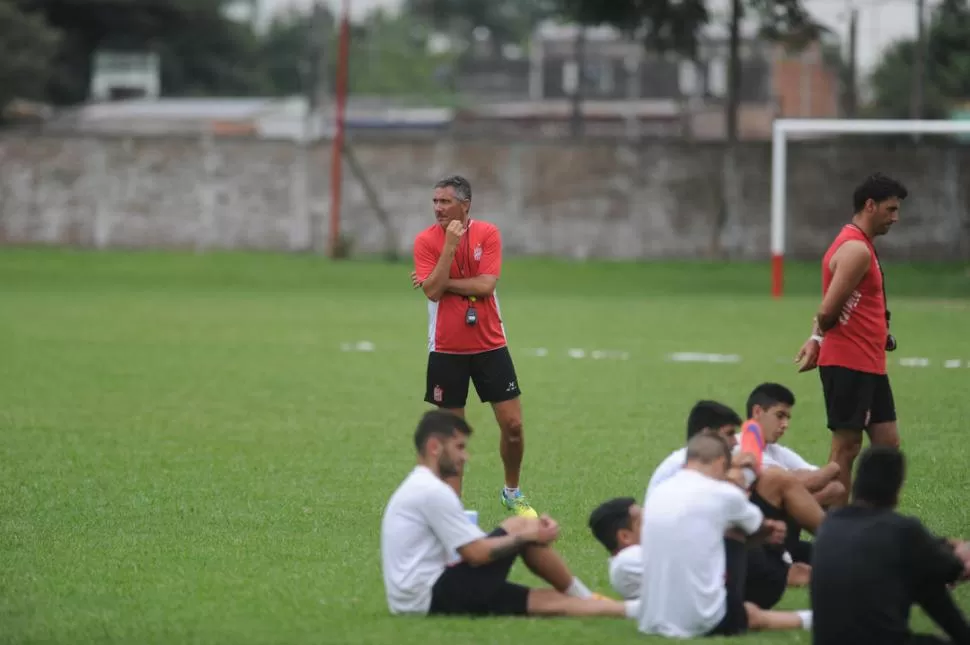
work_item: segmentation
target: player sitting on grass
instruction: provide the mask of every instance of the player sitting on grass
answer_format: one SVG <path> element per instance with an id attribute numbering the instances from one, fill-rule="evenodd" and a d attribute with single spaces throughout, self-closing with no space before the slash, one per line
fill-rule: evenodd
<path id="1" fill-rule="evenodd" d="M 756 481 L 750 489 L 751 499 L 768 518 L 789 522 L 814 533 L 824 516 L 824 512 L 812 495 L 795 476 L 779 468 L 767 468 L 757 473 Z M 810 570 L 804 563 L 794 567 L 792 560 L 783 547 L 760 545 L 752 549 L 747 561 L 748 569 L 745 598 L 764 609 L 769 609 L 777 604 L 789 584 L 799 586 L 807 584 Z M 740 418 L 729 406 L 713 401 L 699 401 L 688 416 L 687 431 L 688 439 L 701 434 L 719 436 L 733 449 L 737 444 L 737 429 L 741 422 Z M 655 470 L 647 489 L 647 499 L 658 485 L 684 468 L 687 449 L 682 448 L 669 455 Z M 727 478 L 742 488 L 747 488 L 743 474 L 744 470 L 756 467 L 756 458 L 749 454 L 735 451 Z M 772 431 L 770 418 L 764 419 Z M 765 410 L 773 407 L 764 404 Z"/>
<path id="2" fill-rule="evenodd" d="M 779 383 L 761 383 L 751 392 L 746 403 L 746 412 L 750 421 L 755 424 L 761 443 L 761 471 L 774 468 L 788 472 L 805 486 L 823 509 L 843 498 L 843 486 L 838 480 L 839 466 L 833 462 L 819 468 L 809 463 L 794 451 L 778 443 L 788 429 L 795 401 L 793 392 Z M 782 519 L 789 525 L 785 548 L 794 562 L 802 565 L 791 568 L 788 582 L 798 585 L 807 584 L 810 573 L 811 543 L 800 539 L 801 526 L 790 516 L 781 517 L 777 512 L 777 505 L 761 497 L 756 490 L 751 499 L 766 515 Z M 742 430 L 742 443 L 748 434 Z M 735 451 L 747 450 L 742 444 Z"/>
<path id="3" fill-rule="evenodd" d="M 606 549 L 609 554 L 608 567 L 609 582 L 614 591 L 624 599 L 631 600 L 639 598 L 642 579 L 643 559 L 640 538 L 642 510 L 633 497 L 620 497 L 606 501 L 594 510 L 589 517 L 588 525 L 594 536 Z"/>
<path id="4" fill-rule="evenodd" d="M 831 511 L 817 536 L 814 558 L 815 568 L 810 593 L 817 620 L 814 625 L 813 642 L 828 645 L 855 645 L 861 643 L 885 645 L 964 645 L 970 643 L 970 625 L 947 588 L 970 579 L 970 545 L 961 541 L 941 538 L 932 533 L 915 517 L 901 515 L 896 510 L 905 478 L 905 457 L 896 447 L 872 446 L 860 457 L 853 486 L 853 504 Z M 927 634 L 913 634 L 909 629 L 911 606 L 916 603 L 946 633 L 950 640 Z"/>
<path id="5" fill-rule="evenodd" d="M 610 555 L 608 563 L 609 581 L 614 591 L 626 600 L 636 600 L 640 598 L 643 577 L 644 557 L 640 544 L 642 509 L 632 497 L 621 497 L 606 501 L 594 510 L 589 519 L 589 526 L 597 540 L 604 546 Z M 806 628 L 808 616 L 805 612 L 770 612 L 769 619 L 778 617 L 782 614 L 783 625 L 801 625 Z M 749 622 L 749 627 L 765 623 L 765 615 L 757 606 L 752 606 L 749 611 L 755 616 Z"/>
<path id="6" fill-rule="evenodd" d="M 831 462 L 821 467 L 811 464 L 793 450 L 778 443 L 790 424 L 792 407 L 796 404 L 794 395 L 788 388 L 776 383 L 761 383 L 751 392 L 747 400 L 746 411 L 748 418 L 754 420 L 764 427 L 769 425 L 777 431 L 765 434 L 764 441 L 762 468 L 777 467 L 792 473 L 813 495 L 822 507 L 826 508 L 844 497 L 844 489 L 839 480 L 839 467 L 837 463 Z M 762 424 L 760 418 L 764 415 L 774 415 L 777 421 L 772 424 Z"/>
<path id="7" fill-rule="evenodd" d="M 743 490 L 726 480 L 732 459 L 730 447 L 720 436 L 700 434 L 688 441 L 685 465 L 675 474 L 657 485 L 643 503 L 641 536 L 643 565 L 638 626 L 641 632 L 681 638 L 715 635 L 733 636 L 752 630 L 811 629 L 811 612 L 781 612 L 765 610 L 745 600 L 745 584 L 748 555 L 758 550 L 749 546 L 749 540 L 763 540 L 777 545 L 784 540 L 785 523 L 765 518 L 759 508 L 749 502 Z"/>
<path id="8" fill-rule="evenodd" d="M 594 596 L 569 570 L 562 559 L 549 545 L 558 537 L 558 524 L 546 515 L 539 518 L 511 517 L 488 536 L 466 518 L 459 496 L 443 479 L 461 474 L 467 458 L 466 445 L 472 431 L 464 419 L 448 411 L 434 410 L 423 415 L 414 435 L 418 464 L 389 499 L 382 519 L 381 534 L 382 570 L 387 601 L 391 614 L 575 616 L 635 617 L 639 602 L 623 602 Z M 510 570 L 519 556 L 533 573 L 552 585 L 555 589 L 532 589 L 507 581 Z M 449 554 L 456 551 L 462 559 L 448 566 Z"/>

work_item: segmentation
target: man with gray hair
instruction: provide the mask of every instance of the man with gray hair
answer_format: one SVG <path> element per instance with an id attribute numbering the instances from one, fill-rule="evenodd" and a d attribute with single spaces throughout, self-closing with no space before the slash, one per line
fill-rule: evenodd
<path id="1" fill-rule="evenodd" d="M 469 218 L 472 195 L 470 183 L 463 177 L 456 175 L 441 180 L 435 185 L 432 202 L 436 223 L 419 233 L 414 242 L 414 270 L 411 275 L 413 287 L 422 289 L 428 300 L 429 324 L 425 401 L 463 417 L 471 380 L 481 401 L 490 403 L 501 431 L 500 452 L 505 470 L 505 485 L 499 496 L 503 505 L 517 516 L 539 517 L 518 488 L 524 445 L 519 383 L 507 343 L 495 286 L 501 274 L 502 249 L 500 231 L 493 223 Z M 445 481 L 461 496 L 460 474 Z"/>

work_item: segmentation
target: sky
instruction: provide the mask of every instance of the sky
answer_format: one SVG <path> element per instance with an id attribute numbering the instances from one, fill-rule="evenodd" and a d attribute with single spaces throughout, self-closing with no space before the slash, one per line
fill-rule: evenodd
<path id="1" fill-rule="evenodd" d="M 883 49 L 897 39 L 914 37 L 916 32 L 916 0 L 804 0 L 807 8 L 819 21 L 829 26 L 843 41 L 847 42 L 848 8 L 854 4 L 859 11 L 858 60 L 860 68 L 864 74 L 877 63 Z M 352 18 L 360 17 L 378 6 L 393 10 L 399 6 L 401 0 L 350 0 Z M 265 11 L 272 12 L 290 5 L 309 6 L 313 0 L 262 0 Z M 731 0 L 711 0 L 710 9 L 717 11 L 720 4 L 723 11 L 729 6 Z M 325 0 L 335 11 L 339 9 L 340 0 Z M 927 5 L 935 6 L 938 0 L 928 0 Z"/>

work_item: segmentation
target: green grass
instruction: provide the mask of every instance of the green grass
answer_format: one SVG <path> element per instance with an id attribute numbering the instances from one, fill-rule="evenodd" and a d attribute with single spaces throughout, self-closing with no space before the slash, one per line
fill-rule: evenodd
<path id="1" fill-rule="evenodd" d="M 410 287 L 407 266 L 355 261 L 338 264 L 307 256 L 96 253 L 24 249 L 0 251 L 0 643 L 267 643 L 404 644 L 530 642 L 580 644 L 639 638 L 629 621 L 427 620 L 388 617 L 379 570 L 379 526 L 383 503 L 412 466 L 411 431 L 423 409 L 426 308 Z M 747 264 L 597 264 L 509 260 L 501 285 L 503 310 L 523 390 L 527 442 L 523 486 L 537 507 L 559 519 L 564 528 L 558 548 L 588 585 L 606 592 L 606 556 L 584 526 L 590 508 L 610 495 L 641 495 L 652 468 L 682 441 L 685 412 L 700 397 L 720 398 L 740 408 L 750 387 L 768 378 L 788 383 L 799 397 L 787 443 L 813 461 L 825 460 L 827 446 L 817 374 L 796 375 L 790 360 L 806 333 L 818 299 L 817 265 L 790 266 L 786 299 L 770 300 L 767 267 Z M 920 514 L 935 531 L 969 537 L 970 448 L 965 440 L 970 369 L 943 369 L 944 359 L 970 360 L 970 277 L 966 266 L 895 266 L 886 267 L 900 356 L 931 358 L 929 368 L 892 367 L 904 445 L 912 462 L 903 510 Z M 483 527 L 502 520 L 497 430 L 488 409 L 472 399 L 468 416 L 476 428 L 466 486 L 466 507 L 479 509 Z M 738 353 L 739 364 L 678 364 L 664 360 L 671 351 Z M 629 360 L 576 360 L 565 355 L 570 348 L 629 351 Z M 746 636 L 746 643 L 810 642 L 808 633 Z M 342 352 L 340 345 L 365 340 L 375 343 L 375 352 Z M 792 590 L 782 604 L 804 608 L 806 593 Z M 524 351 L 538 346 L 550 350 L 544 359 Z M 536 582 L 517 564 L 515 579 Z M 959 601 L 970 609 L 970 593 L 960 590 Z"/>

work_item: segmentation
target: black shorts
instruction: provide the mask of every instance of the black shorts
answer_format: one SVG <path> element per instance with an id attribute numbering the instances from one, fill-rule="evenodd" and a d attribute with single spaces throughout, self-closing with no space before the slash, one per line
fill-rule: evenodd
<path id="1" fill-rule="evenodd" d="M 766 519 L 781 521 L 786 524 L 786 538 L 783 545 L 754 545 L 749 549 L 748 556 L 747 578 L 744 597 L 746 601 L 751 602 L 763 609 L 771 609 L 778 603 L 786 591 L 790 564 L 785 560 L 784 553 L 798 548 L 800 531 L 799 525 L 784 510 L 769 503 L 753 488 L 750 497 L 750 502 L 759 508 Z"/>
<path id="2" fill-rule="evenodd" d="M 457 563 L 447 568 L 436 581 L 432 589 L 432 600 L 428 615 L 501 616 L 527 616 L 529 588 L 507 581 L 508 575 L 518 556 L 513 555 L 504 559 L 493 561 L 481 566 L 474 567 L 464 562 Z M 508 534 L 499 527 L 490 533 L 489 538 Z"/>
<path id="3" fill-rule="evenodd" d="M 896 412 L 894 398 L 888 375 L 867 373 L 839 366 L 820 366 L 819 371 L 827 415 L 827 422 L 829 430 L 865 430 L 869 425 L 874 424 L 896 421 Z"/>
<path id="4" fill-rule="evenodd" d="M 743 595 L 745 601 L 750 602 L 765 610 L 772 609 L 780 601 L 786 590 L 790 565 L 784 560 L 783 551 L 767 545 L 753 545 L 748 548 L 746 573 L 747 577 Z"/>
<path id="5" fill-rule="evenodd" d="M 726 601 L 726 612 L 720 623 L 709 632 L 705 636 L 733 636 L 745 633 L 748 628 L 748 621 L 745 606 L 744 590 L 747 573 L 747 565 L 748 549 L 746 544 L 738 540 L 725 538 L 723 542 L 726 556 L 726 569 L 725 584 L 727 596 Z"/>
<path id="6" fill-rule="evenodd" d="M 521 393 L 512 359 L 507 347 L 476 354 L 452 354 L 431 352 L 428 358 L 425 401 L 441 408 L 454 409 L 465 408 L 470 380 L 473 384 L 482 403 L 497 403 L 517 398 Z"/>

